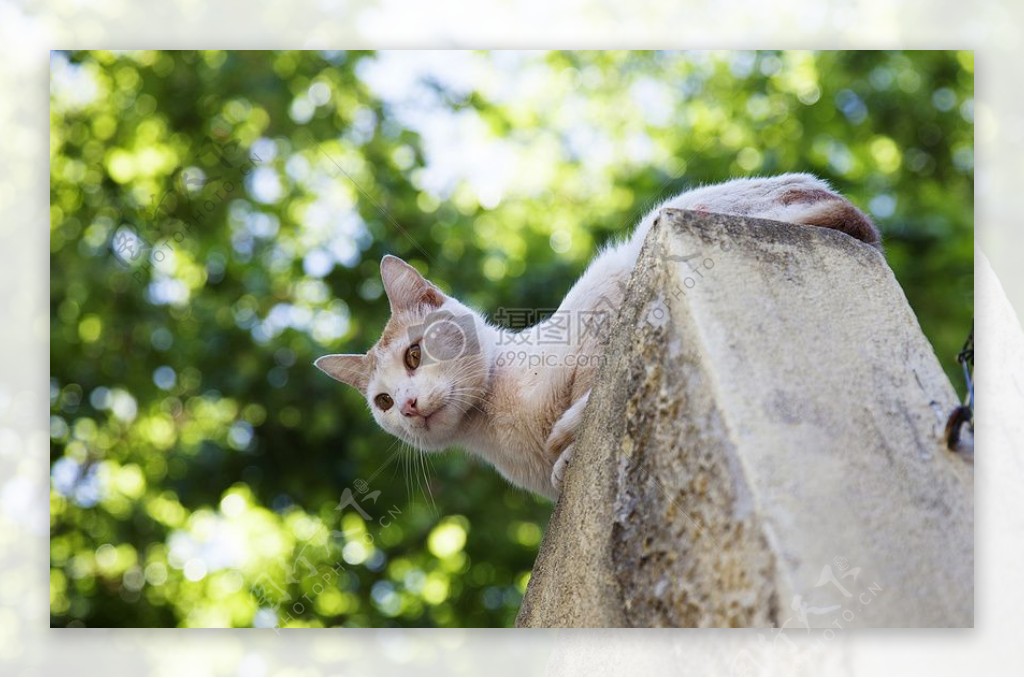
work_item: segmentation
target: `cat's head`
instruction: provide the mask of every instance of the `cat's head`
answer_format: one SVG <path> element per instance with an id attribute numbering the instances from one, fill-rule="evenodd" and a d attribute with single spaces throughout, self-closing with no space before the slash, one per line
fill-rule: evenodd
<path id="1" fill-rule="evenodd" d="M 332 354 L 317 359 L 315 365 L 331 377 L 356 388 L 363 394 L 375 419 L 383 429 L 425 451 L 445 449 L 455 443 L 460 426 L 469 411 L 480 407 L 488 388 L 490 377 L 489 334 L 491 330 L 478 314 L 442 292 L 402 259 L 389 255 L 381 260 L 381 278 L 391 309 L 391 316 L 378 342 L 365 354 Z"/>

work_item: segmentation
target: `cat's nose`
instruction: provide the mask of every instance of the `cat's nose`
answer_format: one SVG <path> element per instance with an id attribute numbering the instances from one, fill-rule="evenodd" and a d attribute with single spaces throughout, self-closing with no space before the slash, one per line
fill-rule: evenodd
<path id="1" fill-rule="evenodd" d="M 417 399 L 413 398 L 405 401 L 401 408 L 401 412 L 403 415 L 408 417 L 417 416 L 419 413 L 416 406 L 417 404 Z"/>

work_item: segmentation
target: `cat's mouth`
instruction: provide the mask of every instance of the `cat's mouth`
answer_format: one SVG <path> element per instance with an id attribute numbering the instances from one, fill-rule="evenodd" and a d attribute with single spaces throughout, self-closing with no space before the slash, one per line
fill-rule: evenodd
<path id="1" fill-rule="evenodd" d="M 447 436 L 462 418 L 463 412 L 458 405 L 460 401 L 453 389 L 449 389 L 444 395 L 430 399 L 432 408 L 421 408 L 417 416 L 406 420 L 410 431 L 421 435 L 428 434 L 434 437 L 439 436 Z"/>
<path id="2" fill-rule="evenodd" d="M 425 414 L 421 412 L 415 421 L 415 427 L 430 431 L 432 422 L 436 425 L 439 419 L 439 415 L 444 411 L 447 406 L 447 402 L 441 401 L 438 406 L 428 413 Z"/>

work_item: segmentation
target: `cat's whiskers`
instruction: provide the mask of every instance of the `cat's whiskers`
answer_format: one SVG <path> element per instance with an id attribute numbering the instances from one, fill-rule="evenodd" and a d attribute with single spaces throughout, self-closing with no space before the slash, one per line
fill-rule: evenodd
<path id="1" fill-rule="evenodd" d="M 436 516 L 438 511 L 430 486 L 430 481 L 428 471 L 429 458 L 425 453 L 418 456 L 420 470 L 422 472 L 424 496 L 428 501 L 431 509 L 431 513 Z"/>
<path id="2" fill-rule="evenodd" d="M 409 468 L 408 470 L 409 461 L 408 448 L 404 441 L 400 440 L 401 464 L 404 485 L 406 490 L 407 496 L 411 497 L 411 493 L 409 479 Z"/>
<path id="3" fill-rule="evenodd" d="M 480 381 L 480 377 L 488 370 L 488 366 L 466 361 L 458 364 L 450 378 L 452 382 L 452 388 L 449 394 L 448 399 L 464 406 L 463 412 L 473 409 L 484 415 L 484 410 L 479 406 L 481 399 L 474 394 L 478 390 L 476 386 Z"/>
<path id="4" fill-rule="evenodd" d="M 410 503 L 412 502 L 416 493 L 416 487 L 418 484 L 418 457 L 423 454 L 406 444 L 407 457 L 408 463 L 407 467 L 406 484 L 407 496 Z"/>
<path id="5" fill-rule="evenodd" d="M 453 390 L 447 397 L 448 401 L 456 405 L 462 414 L 467 414 L 470 410 L 474 410 L 480 414 L 487 414 L 482 407 L 481 409 L 479 398 L 461 393 Z"/>
<path id="6" fill-rule="evenodd" d="M 427 471 L 427 454 L 416 449 L 413 444 L 401 439 L 397 439 L 401 446 L 404 481 L 409 502 L 413 502 L 417 487 L 426 500 L 432 514 L 437 515 L 437 506 L 429 486 L 429 477 Z"/>
<path id="7" fill-rule="evenodd" d="M 480 414 L 486 414 L 485 410 L 478 405 L 478 399 L 472 398 L 468 396 L 464 396 L 456 393 L 451 393 L 448 398 L 450 401 L 463 406 L 462 409 L 463 413 L 467 413 L 470 410 L 474 410 Z"/>
<path id="8" fill-rule="evenodd" d="M 395 438 L 394 442 L 389 446 L 385 453 L 387 457 L 383 463 L 364 481 L 368 483 L 371 482 L 392 463 L 395 459 L 399 457 L 402 449 L 394 450 L 402 442 L 400 438 Z"/>

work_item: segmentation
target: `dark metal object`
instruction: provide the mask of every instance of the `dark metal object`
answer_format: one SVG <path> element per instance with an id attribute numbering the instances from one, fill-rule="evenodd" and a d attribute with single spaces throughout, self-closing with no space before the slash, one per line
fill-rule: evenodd
<path id="1" fill-rule="evenodd" d="M 972 375 L 974 359 L 973 324 L 971 331 L 963 347 L 957 356 L 957 361 L 962 367 L 967 388 L 967 392 L 963 404 L 954 409 L 947 420 L 945 434 L 948 448 L 953 451 L 960 451 L 963 427 L 968 426 L 972 438 L 970 451 L 973 456 L 973 421 L 974 387 Z"/>

